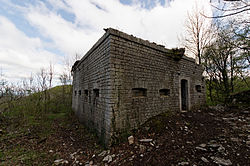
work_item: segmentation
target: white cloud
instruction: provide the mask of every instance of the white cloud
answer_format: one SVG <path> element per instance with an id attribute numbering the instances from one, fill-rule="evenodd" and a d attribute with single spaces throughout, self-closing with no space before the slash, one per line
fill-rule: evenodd
<path id="1" fill-rule="evenodd" d="M 22 7 L 22 11 L 27 21 L 39 31 L 41 35 L 53 41 L 49 43 L 38 38 L 33 38 L 27 37 L 24 33 L 20 31 L 6 18 L 0 16 L 0 65 L 7 70 L 10 77 L 16 77 L 28 75 L 32 71 L 33 73 L 43 66 L 48 65 L 51 60 L 56 64 L 57 71 L 61 70 L 62 57 L 46 50 L 58 50 L 67 56 L 74 56 L 76 52 L 84 55 L 101 36 L 104 33 L 103 28 L 112 27 L 125 32 L 150 41 L 165 45 L 170 48 L 179 46 L 178 37 L 183 31 L 183 27 L 186 17 L 187 11 L 191 9 L 194 4 L 195 0 L 175 0 L 162 6 L 157 2 L 155 7 L 148 9 L 142 8 L 139 0 L 134 0 L 132 5 L 125 5 L 116 0 L 85 0 L 81 1 L 77 0 L 64 0 L 64 2 L 59 0 L 51 0 L 49 2 L 53 9 L 48 9 L 44 3 L 40 2 L 35 5 L 30 4 L 28 7 Z M 58 12 L 60 10 L 71 12 L 75 17 L 73 23 L 64 19 Z M 198 0 L 206 4 L 207 11 L 212 11 L 208 0 Z"/>
<path id="2" fill-rule="evenodd" d="M 43 44 L 39 38 L 31 38 L 27 37 L 24 33 L 18 30 L 13 23 L 8 20 L 7 18 L 0 16 L 0 37 L 1 35 L 0 42 L 0 65 L 3 70 L 8 73 L 4 73 L 7 78 L 15 81 L 22 78 L 29 76 L 31 72 L 35 73 L 38 72 L 41 67 L 43 67 L 49 63 L 49 61 L 55 62 L 57 56 L 45 50 L 42 46 Z"/>
<path id="3" fill-rule="evenodd" d="M 65 20 L 54 11 L 50 11 L 43 5 L 30 8 L 30 11 L 27 15 L 28 20 L 35 26 L 39 28 L 42 32 L 52 38 L 57 48 L 68 54 L 73 54 L 76 52 L 86 52 L 103 33 L 103 28 L 112 27 L 140 37 L 146 39 L 156 42 L 160 44 L 164 44 L 170 47 L 175 47 L 179 46 L 177 36 L 183 31 L 183 27 L 186 17 L 187 11 L 191 9 L 194 5 L 195 0 L 179 0 L 171 1 L 169 5 L 161 6 L 159 2 L 154 8 L 150 9 L 141 8 L 137 1 L 134 2 L 132 6 L 122 4 L 117 0 L 87 0 L 83 1 L 73 0 L 65 0 L 67 5 L 59 3 L 58 1 L 53 1 L 52 5 L 56 5 L 55 8 L 59 9 L 59 6 L 68 11 L 71 11 L 76 16 L 75 23 L 72 23 Z M 211 10 L 207 0 L 200 0 L 199 2 L 204 4 Z"/>

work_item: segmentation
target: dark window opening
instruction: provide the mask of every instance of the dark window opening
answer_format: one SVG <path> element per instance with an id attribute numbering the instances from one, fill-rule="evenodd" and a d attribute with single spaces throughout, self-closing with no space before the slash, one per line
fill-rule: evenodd
<path id="1" fill-rule="evenodd" d="M 160 96 L 164 96 L 162 97 L 166 96 L 169 96 L 170 94 L 170 89 L 160 89 L 159 92 Z"/>
<path id="2" fill-rule="evenodd" d="M 77 91 L 75 89 L 75 97 L 77 95 Z"/>
<path id="3" fill-rule="evenodd" d="M 93 90 L 95 97 L 99 97 L 99 89 L 93 89 Z"/>
<path id="4" fill-rule="evenodd" d="M 87 102 L 88 98 L 88 90 L 84 90 L 84 94 L 85 102 Z"/>
<path id="5" fill-rule="evenodd" d="M 181 109 L 183 110 L 187 110 L 188 108 L 188 100 L 189 102 L 188 95 L 188 81 L 184 79 L 182 79 L 181 82 Z"/>
<path id="6" fill-rule="evenodd" d="M 201 92 L 201 86 L 200 85 L 196 85 L 195 88 L 197 92 Z"/>
<path id="7" fill-rule="evenodd" d="M 79 95 L 81 95 L 81 90 L 78 91 Z"/>
<path id="8" fill-rule="evenodd" d="M 85 97 L 86 96 L 88 96 L 88 90 L 84 90 Z"/>
<path id="9" fill-rule="evenodd" d="M 99 89 L 93 89 L 94 96 L 93 100 L 94 98 L 93 104 L 97 104 L 99 96 Z"/>
<path id="10" fill-rule="evenodd" d="M 135 97 L 146 97 L 147 95 L 147 89 L 143 88 L 133 88 L 132 91 L 132 96 Z"/>

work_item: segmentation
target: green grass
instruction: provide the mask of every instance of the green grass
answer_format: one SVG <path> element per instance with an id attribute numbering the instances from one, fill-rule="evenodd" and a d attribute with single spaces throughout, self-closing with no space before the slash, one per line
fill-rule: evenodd
<path id="1" fill-rule="evenodd" d="M 53 155 L 35 148 L 38 141 L 43 139 L 55 132 L 52 126 L 56 121 L 60 121 L 60 125 L 66 125 L 70 123 L 69 119 L 73 116 L 71 108 L 71 101 L 72 95 L 71 90 L 71 86 L 58 86 L 46 91 L 46 96 L 47 100 L 44 100 L 45 96 L 44 92 L 35 93 L 25 97 L 8 102 L 6 98 L 0 102 L 0 129 L 4 132 L 0 134 L 0 165 L 51 165 L 56 157 Z"/>
<path id="2" fill-rule="evenodd" d="M 53 161 L 54 157 L 52 156 L 51 158 L 46 155 L 48 154 L 34 150 L 30 150 L 19 145 L 11 149 L 5 151 L 4 153 L 0 152 L 0 158 L 2 161 L 0 165 L 17 165 L 21 163 L 23 165 L 31 166 L 34 165 L 40 165 L 42 164 L 38 162 L 41 162 L 49 164 L 49 162 Z"/>
<path id="3" fill-rule="evenodd" d="M 212 101 L 209 95 L 209 83 L 210 82 L 206 81 L 206 93 L 207 105 L 214 105 L 221 104 L 225 104 L 225 100 L 229 97 L 224 94 L 223 89 L 222 87 L 217 87 L 217 91 L 215 87 L 219 85 L 218 84 L 217 82 L 212 82 L 212 89 L 211 94 L 213 99 Z M 241 78 L 235 78 L 234 83 L 234 88 L 233 92 L 230 92 L 230 95 L 241 92 L 245 91 L 250 89 L 250 77 L 246 77 L 244 82 Z M 246 80 L 247 84 L 245 82 Z M 232 91 L 231 88 L 230 91 Z"/>

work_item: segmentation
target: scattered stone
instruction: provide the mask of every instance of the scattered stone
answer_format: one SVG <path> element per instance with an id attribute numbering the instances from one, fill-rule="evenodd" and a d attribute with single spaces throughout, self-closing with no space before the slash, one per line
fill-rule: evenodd
<path id="1" fill-rule="evenodd" d="M 214 116 L 214 114 L 212 113 L 208 113 L 209 115 Z"/>
<path id="2" fill-rule="evenodd" d="M 230 138 L 231 141 L 235 142 L 239 142 L 239 139 L 237 138 Z"/>
<path id="3" fill-rule="evenodd" d="M 146 146 L 142 145 L 140 145 L 140 153 L 144 153 L 146 149 Z"/>
<path id="4" fill-rule="evenodd" d="M 93 165 L 93 161 L 90 161 L 89 164 L 92 165 Z"/>
<path id="5" fill-rule="evenodd" d="M 244 111 L 241 113 L 245 114 L 249 114 L 249 111 Z"/>
<path id="6" fill-rule="evenodd" d="M 53 162 L 55 163 L 59 163 L 64 160 L 62 159 L 58 159 Z"/>
<path id="7" fill-rule="evenodd" d="M 206 163 L 210 163 L 209 162 L 205 157 L 201 157 L 201 160 Z"/>
<path id="8" fill-rule="evenodd" d="M 129 145 L 133 144 L 134 142 L 134 137 L 133 136 L 129 136 L 128 139 Z"/>
<path id="9" fill-rule="evenodd" d="M 155 146 L 154 145 L 151 141 L 150 144 L 151 146 Z"/>
<path id="10" fill-rule="evenodd" d="M 221 145 L 218 149 L 218 152 L 223 153 L 225 152 L 225 148 L 222 146 Z"/>
<path id="11" fill-rule="evenodd" d="M 0 130 L 0 134 L 3 134 L 3 130 L 1 128 Z"/>
<path id="12" fill-rule="evenodd" d="M 206 146 L 206 144 L 200 144 L 199 146 L 203 148 L 207 147 Z"/>
<path id="13" fill-rule="evenodd" d="M 150 142 L 154 140 L 152 139 L 142 139 L 138 141 L 142 142 Z"/>
<path id="14" fill-rule="evenodd" d="M 75 153 L 70 154 L 71 159 L 74 159 L 74 155 L 78 153 L 77 152 L 73 152 Z"/>
<path id="15" fill-rule="evenodd" d="M 182 162 L 180 163 L 177 164 L 181 166 L 189 165 L 189 162 Z"/>
<path id="16" fill-rule="evenodd" d="M 223 165 L 227 166 L 232 165 L 232 163 L 229 159 L 227 160 L 222 158 L 216 157 L 211 157 L 211 158 L 215 163 L 219 165 Z"/>
<path id="17" fill-rule="evenodd" d="M 107 151 L 104 150 L 104 151 L 99 154 L 98 155 L 98 156 L 103 157 L 106 155 Z"/>
<path id="18" fill-rule="evenodd" d="M 151 147 L 150 146 L 147 150 L 148 152 L 152 151 L 153 148 Z"/>
<path id="19" fill-rule="evenodd" d="M 53 153 L 53 150 L 49 150 L 49 153 Z"/>
<path id="20" fill-rule="evenodd" d="M 104 157 L 103 162 L 108 162 L 108 163 L 112 162 L 112 158 L 111 155 L 106 155 L 108 156 Z"/>
<path id="21" fill-rule="evenodd" d="M 66 160 L 62 159 L 58 159 L 54 161 L 54 164 L 57 165 L 63 164 L 67 164 L 70 163 Z"/>
<path id="22" fill-rule="evenodd" d="M 202 151 L 207 151 L 207 149 L 200 147 L 195 147 L 195 149 Z"/>
<path id="23" fill-rule="evenodd" d="M 217 149 L 222 145 L 216 144 L 210 144 L 208 145 L 210 148 Z"/>
<path id="24" fill-rule="evenodd" d="M 250 141 L 246 141 L 246 144 L 249 145 L 250 145 Z"/>

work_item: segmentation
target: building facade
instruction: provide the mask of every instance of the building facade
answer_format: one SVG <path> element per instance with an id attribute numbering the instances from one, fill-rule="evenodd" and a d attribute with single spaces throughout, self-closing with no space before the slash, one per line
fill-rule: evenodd
<path id="1" fill-rule="evenodd" d="M 163 46 L 143 40 L 114 29 L 108 28 L 105 33 L 80 61 L 75 62 L 72 68 L 73 78 L 73 86 L 72 107 L 81 122 L 90 128 L 94 129 L 103 142 L 108 145 L 114 141 L 120 133 L 135 129 L 152 117 L 165 112 L 187 111 L 195 107 L 198 107 L 205 103 L 205 82 L 202 76 L 203 68 L 195 63 L 195 60 L 184 55 L 184 49 L 167 49 Z"/>

